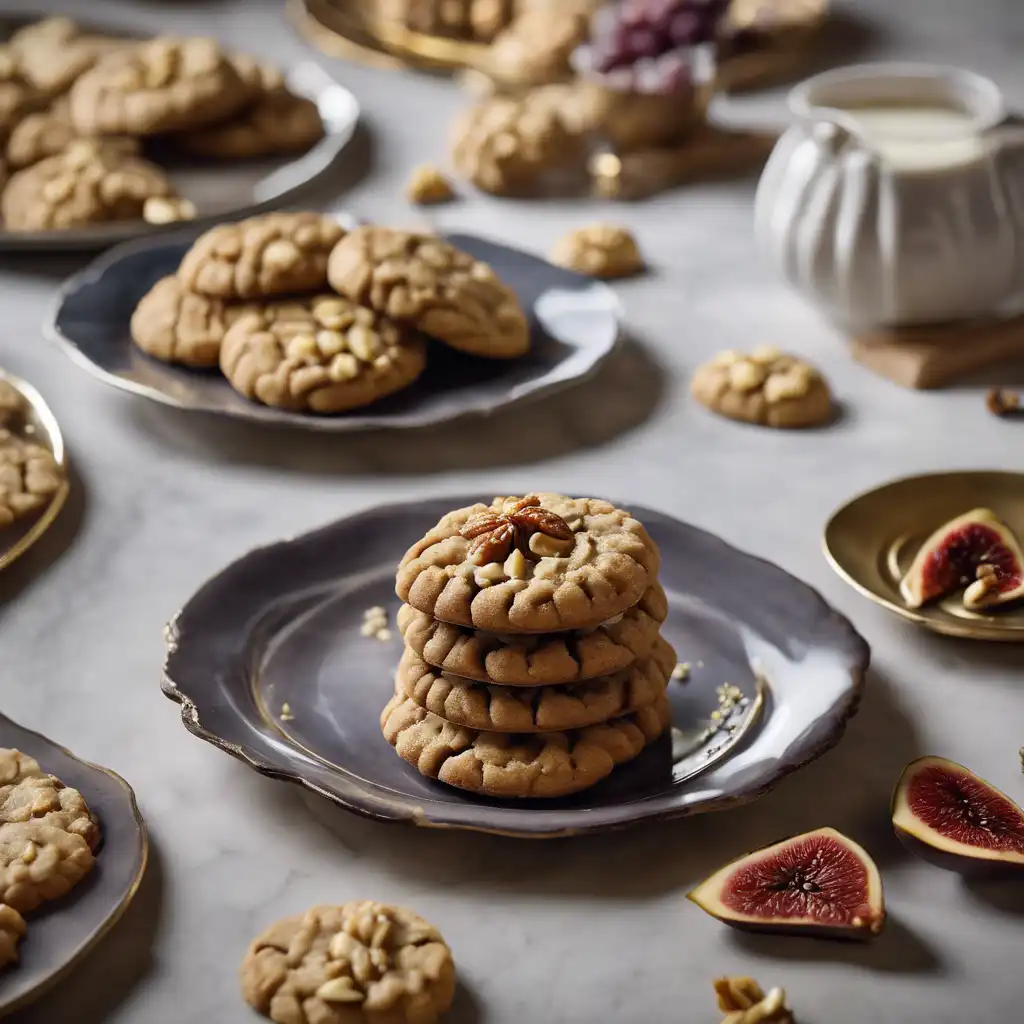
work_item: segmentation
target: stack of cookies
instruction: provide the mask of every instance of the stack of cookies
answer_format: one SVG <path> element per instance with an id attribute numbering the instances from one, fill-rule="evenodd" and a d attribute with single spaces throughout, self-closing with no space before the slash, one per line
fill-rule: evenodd
<path id="1" fill-rule="evenodd" d="M 400 756 L 426 776 L 493 798 L 560 797 L 595 785 L 660 737 L 671 723 L 667 687 L 677 656 L 658 631 L 667 614 L 666 596 L 657 581 L 660 554 L 643 526 L 627 512 L 601 500 L 542 493 L 522 497 L 503 497 L 450 512 L 405 554 L 398 569 L 396 591 L 405 603 L 397 616 L 405 647 L 395 680 L 395 692 L 381 715 L 382 732 Z"/>
<path id="2" fill-rule="evenodd" d="M 531 344 L 527 319 L 514 293 L 484 264 L 438 238 L 368 225 L 346 232 L 334 219 L 314 212 L 273 213 L 215 227 L 199 237 L 183 258 L 176 272 L 158 281 L 139 303 L 131 320 L 131 337 L 144 352 L 160 360 L 198 368 L 218 366 L 236 392 L 255 402 L 292 411 L 331 414 L 364 406 L 411 385 L 427 364 L 427 335 L 457 350 L 485 357 L 505 359 L 524 355 Z"/>

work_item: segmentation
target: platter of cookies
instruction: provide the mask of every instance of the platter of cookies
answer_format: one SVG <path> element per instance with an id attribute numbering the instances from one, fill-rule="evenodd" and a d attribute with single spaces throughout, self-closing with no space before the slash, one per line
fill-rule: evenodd
<path id="1" fill-rule="evenodd" d="M 57 517 L 68 495 L 67 459 L 63 437 L 56 419 L 38 391 L 29 384 L 0 368 L 0 570 L 11 564 L 37 541 Z"/>
<path id="2" fill-rule="evenodd" d="M 245 54 L 225 51 L 210 37 L 137 39 L 117 30 L 81 25 L 63 16 L 40 20 L 0 19 L 0 33 L 8 39 L 0 48 L 0 234 L 0 250 L 98 248 L 189 221 L 203 223 L 280 204 L 331 166 L 351 139 L 360 115 L 354 97 L 311 61 L 285 71 Z"/>
<path id="3" fill-rule="evenodd" d="M 380 820 L 538 837 L 597 831 L 737 805 L 756 797 L 836 743 L 859 702 L 869 651 L 857 632 L 814 592 L 782 571 L 668 515 L 591 498 L 540 493 L 482 500 L 450 498 L 378 507 L 293 539 L 256 549 L 207 582 L 168 625 L 163 691 L 181 706 L 185 728 L 268 775 L 290 780 L 346 808 Z"/>
<path id="4" fill-rule="evenodd" d="M 22 727 L 0 714 L 0 1016 L 28 1003 L 75 966 L 118 921 L 138 889 L 146 867 L 148 848 L 147 832 L 130 786 L 112 771 L 86 762 L 39 734 Z"/>
<path id="5" fill-rule="evenodd" d="M 621 313 L 619 301 L 608 287 L 524 253 L 471 236 L 434 237 L 372 225 L 343 227 L 337 218 L 314 212 L 277 212 L 215 227 L 202 234 L 132 243 L 106 254 L 64 286 L 48 330 L 76 361 L 108 383 L 165 404 L 249 420 L 331 431 L 418 427 L 472 413 L 482 414 L 559 389 L 592 373 L 617 343 Z"/>

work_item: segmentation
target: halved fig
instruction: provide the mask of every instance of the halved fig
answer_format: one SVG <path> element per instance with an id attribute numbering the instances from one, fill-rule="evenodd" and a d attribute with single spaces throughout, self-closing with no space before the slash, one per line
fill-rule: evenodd
<path id="1" fill-rule="evenodd" d="M 982 872 L 1008 868 L 1024 869 L 1024 811 L 1004 794 L 963 766 L 939 757 L 927 756 L 911 762 L 903 771 L 893 797 L 892 821 L 897 835 L 909 849 L 937 865 L 964 873 Z"/>
<path id="2" fill-rule="evenodd" d="M 687 895 L 690 899 L 711 915 L 728 924 L 746 930 L 804 934 L 832 938 L 869 939 L 881 932 L 885 921 L 884 900 L 880 872 L 864 848 L 832 828 L 822 828 L 774 844 L 726 865 Z"/>
<path id="3" fill-rule="evenodd" d="M 907 606 L 916 609 L 961 587 L 966 587 L 962 602 L 969 610 L 992 607 L 1024 597 L 1024 557 L 1020 544 L 1009 527 L 989 508 L 977 508 L 944 524 L 925 541 L 900 584 L 901 593 Z"/>

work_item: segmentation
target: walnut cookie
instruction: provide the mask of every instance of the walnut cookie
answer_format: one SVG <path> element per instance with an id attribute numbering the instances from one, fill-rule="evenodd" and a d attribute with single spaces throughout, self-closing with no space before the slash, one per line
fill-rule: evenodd
<path id="1" fill-rule="evenodd" d="M 323 413 L 336 413 L 370 404 L 411 384 L 426 366 L 426 340 L 403 329 L 375 313 L 336 295 L 323 295 L 269 304 L 238 318 L 223 337 L 219 365 L 233 388 L 248 398 L 274 407 Z"/>
<path id="2" fill-rule="evenodd" d="M 442 621 L 499 633 L 540 633 L 594 628 L 636 604 L 656 579 L 660 562 L 658 549 L 642 525 L 627 512 L 599 499 L 573 499 L 550 492 L 521 497 L 495 498 L 489 506 L 481 503 L 451 512 L 406 552 L 398 568 L 396 594 L 411 606 Z"/>
<path id="3" fill-rule="evenodd" d="M 396 621 L 406 646 L 430 665 L 461 677 L 487 683 L 525 687 L 574 683 L 621 671 L 650 653 L 659 637 L 658 630 L 668 613 L 667 598 L 659 584 L 649 587 L 637 604 L 592 630 L 567 633 L 522 635 L 503 635 L 476 631 L 442 622 L 407 605 L 400 606 Z"/>
<path id="4" fill-rule="evenodd" d="M 9 526 L 17 520 L 41 509 L 61 487 L 64 478 L 62 470 L 48 449 L 14 435 L 6 429 L 0 428 L 0 529 Z"/>
<path id="5" fill-rule="evenodd" d="M 457 350 L 490 358 L 516 358 L 526 353 L 530 344 L 529 326 L 515 294 L 499 280 L 490 267 L 438 238 L 380 227 L 362 226 L 348 233 L 332 250 L 328 267 L 329 282 L 336 291 L 399 322 L 407 323 Z"/>
<path id="6" fill-rule="evenodd" d="M 423 775 L 468 791 L 499 798 L 560 797 L 588 788 L 610 775 L 615 767 L 634 758 L 666 731 L 672 716 L 667 695 L 628 716 L 576 731 L 540 733 L 526 735 L 476 731 L 451 724 L 405 697 L 396 694 L 382 712 L 381 725 L 385 737 L 395 748 L 397 753 Z"/>
<path id="7" fill-rule="evenodd" d="M 32 820 L 22 822 L 0 823 L 0 901 L 22 914 L 36 909 L 43 901 L 61 898 L 90 871 L 94 864 L 94 856 L 85 839 L 58 827 Z"/>
<path id="8" fill-rule="evenodd" d="M 140 301 L 132 315 L 130 323 L 131 336 L 136 345 L 150 356 L 165 362 L 197 367 L 209 367 L 218 365 L 223 338 L 229 327 L 244 314 L 257 308 L 252 304 L 231 304 L 188 291 L 175 275 L 160 279 Z"/>
<path id="9" fill-rule="evenodd" d="M 213 40 L 205 38 L 158 38 L 106 55 L 74 82 L 70 92 L 71 116 L 78 131 L 85 135 L 123 134 L 141 136 L 189 129 L 222 120 L 241 108 L 250 99 L 251 91 L 230 61 Z"/>
<path id="10" fill-rule="evenodd" d="M 710 410 L 728 418 L 776 428 L 808 428 L 828 422 L 832 414 L 832 397 L 827 383 L 819 372 L 807 362 L 764 345 L 747 356 L 731 351 L 723 352 L 696 370 L 691 383 L 691 391 L 695 399 Z"/>
<path id="11" fill-rule="evenodd" d="M 69 18 L 57 16 L 47 18 L 26 26 L 15 33 L 10 40 L 10 48 L 19 58 L 26 76 L 33 86 L 50 95 L 63 93 L 104 54 L 132 44 L 127 40 L 86 33 Z"/>
<path id="12" fill-rule="evenodd" d="M 20 914 L 10 906 L 0 903 L 0 968 L 18 961 L 17 947 L 19 942 L 25 935 L 27 931 L 26 923 Z"/>
<path id="13" fill-rule="evenodd" d="M 180 281 L 188 289 L 214 298 L 231 299 L 251 299 L 326 288 L 328 257 L 336 243 L 344 236 L 344 230 L 330 217 L 312 212 L 280 213 L 268 214 L 237 222 L 218 225 L 201 235 L 184 256 L 177 272 Z"/>
<path id="14" fill-rule="evenodd" d="M 279 1024 L 432 1024 L 450 1007 L 455 991 L 455 971 L 450 949 L 434 926 L 405 908 L 361 900 L 338 906 L 317 906 L 300 916 L 288 917 L 271 926 L 252 942 L 241 967 L 242 993 L 247 1003 Z"/>
<path id="15" fill-rule="evenodd" d="M 676 663 L 675 651 L 662 639 L 652 655 L 617 673 L 569 686 L 509 687 L 479 683 L 436 671 L 408 649 L 403 654 L 396 678 L 396 691 L 452 724 L 478 730 L 517 733 L 549 732 L 585 728 L 649 706 L 664 695 L 670 674 Z"/>
<path id="16" fill-rule="evenodd" d="M 572 231 L 557 241 L 552 249 L 550 256 L 551 262 L 581 274 L 603 279 L 610 279 L 631 276 L 641 272 L 645 265 L 635 238 L 626 228 L 611 224 L 599 223 Z"/>

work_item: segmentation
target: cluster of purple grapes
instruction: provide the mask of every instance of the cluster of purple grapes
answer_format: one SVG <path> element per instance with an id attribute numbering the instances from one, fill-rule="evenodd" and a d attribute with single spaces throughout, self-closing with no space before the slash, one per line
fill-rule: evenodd
<path id="1" fill-rule="evenodd" d="M 598 10 L 592 19 L 590 44 L 587 48 L 587 70 L 603 77 L 611 87 L 669 94 L 692 83 L 692 69 L 684 48 L 713 42 L 719 34 L 721 21 L 729 6 L 729 0 L 620 0 Z"/>

